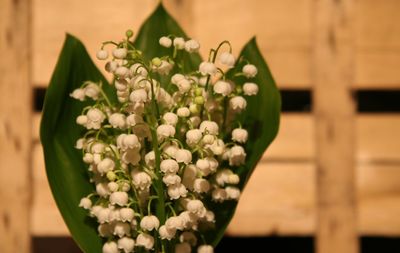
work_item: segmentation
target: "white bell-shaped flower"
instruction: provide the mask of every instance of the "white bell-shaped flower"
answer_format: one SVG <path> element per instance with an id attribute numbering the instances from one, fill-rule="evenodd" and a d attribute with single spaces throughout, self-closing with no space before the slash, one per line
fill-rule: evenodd
<path id="1" fill-rule="evenodd" d="M 145 230 L 150 231 L 152 231 L 154 229 L 158 229 L 160 223 L 157 217 L 153 215 L 147 215 L 149 216 L 144 216 L 140 222 L 140 227 Z"/>
<path id="2" fill-rule="evenodd" d="M 257 84 L 249 82 L 248 82 L 243 85 L 243 91 L 245 95 L 250 96 L 257 95 L 257 94 L 259 90 L 259 88 Z"/>
<path id="3" fill-rule="evenodd" d="M 145 161 L 146 165 L 152 168 L 156 167 L 155 166 L 155 152 L 153 151 L 148 152 L 145 156 Z"/>
<path id="4" fill-rule="evenodd" d="M 206 179 L 198 178 L 199 179 L 195 179 L 194 182 L 193 187 L 195 192 L 200 193 L 204 193 L 208 192 L 210 188 L 210 184 L 209 183 Z"/>
<path id="5" fill-rule="evenodd" d="M 178 117 L 175 113 L 169 112 L 168 112 L 163 115 L 163 120 L 168 124 L 174 126 L 176 125 L 178 121 Z"/>
<path id="6" fill-rule="evenodd" d="M 232 93 L 232 88 L 230 84 L 228 82 L 219 80 L 214 84 L 213 89 L 214 93 L 219 94 L 223 96 L 227 96 Z"/>
<path id="7" fill-rule="evenodd" d="M 101 123 L 105 120 L 105 116 L 103 112 L 100 110 L 96 108 L 92 108 L 88 110 L 87 115 L 86 113 L 87 119 L 86 128 L 89 129 L 100 129 L 101 125 Z"/>
<path id="8" fill-rule="evenodd" d="M 247 101 L 241 96 L 236 96 L 232 98 L 231 98 L 229 102 L 231 108 L 235 111 L 239 111 L 239 112 L 245 109 L 247 105 Z"/>
<path id="9" fill-rule="evenodd" d="M 178 108 L 177 113 L 178 116 L 183 118 L 188 117 L 190 116 L 190 112 L 189 108 L 185 107 L 180 107 L 182 108 Z"/>
<path id="10" fill-rule="evenodd" d="M 123 48 L 117 48 L 112 51 L 114 52 L 112 52 L 114 57 L 118 59 L 124 59 L 127 55 L 127 49 Z"/>
<path id="11" fill-rule="evenodd" d="M 151 178 L 146 172 L 136 169 L 131 172 L 132 179 L 132 183 L 135 187 L 137 189 L 144 190 L 149 188 L 151 184 L 152 180 Z"/>
<path id="12" fill-rule="evenodd" d="M 101 224 L 109 222 L 109 218 L 111 210 L 108 208 L 101 208 L 98 212 L 97 210 L 97 214 L 96 216 L 99 223 Z"/>
<path id="13" fill-rule="evenodd" d="M 109 191 L 106 183 L 100 183 L 96 184 L 96 191 L 99 196 L 104 197 L 108 196 L 110 193 L 110 191 Z"/>
<path id="14" fill-rule="evenodd" d="M 247 130 L 241 128 L 237 128 L 232 131 L 232 140 L 240 143 L 244 143 L 246 142 L 248 138 L 248 134 Z"/>
<path id="15" fill-rule="evenodd" d="M 171 216 L 166 220 L 165 225 L 167 229 L 176 230 L 183 230 L 184 228 L 184 223 L 181 217 L 177 216 Z"/>
<path id="16" fill-rule="evenodd" d="M 165 173 L 177 173 L 179 169 L 179 165 L 176 160 L 170 159 L 166 159 L 162 161 L 161 160 L 160 166 L 160 170 Z"/>
<path id="17" fill-rule="evenodd" d="M 148 98 L 148 95 L 145 89 L 137 89 L 132 91 L 129 97 L 130 101 L 136 103 L 143 103 L 147 102 Z"/>
<path id="18" fill-rule="evenodd" d="M 149 250 L 151 250 L 154 246 L 154 239 L 151 235 L 143 233 L 141 233 L 137 236 L 136 240 L 136 244 L 137 246 L 141 246 Z"/>
<path id="19" fill-rule="evenodd" d="M 219 60 L 221 64 L 225 65 L 230 68 L 234 66 L 235 62 L 235 58 L 231 53 L 227 52 L 222 52 L 219 57 Z"/>
<path id="20" fill-rule="evenodd" d="M 164 36 L 159 39 L 159 44 L 164 47 L 169 48 L 170 48 L 172 44 L 172 40 L 168 37 Z"/>
<path id="21" fill-rule="evenodd" d="M 198 51 L 200 47 L 200 45 L 198 41 L 192 39 L 185 42 L 185 50 L 190 53 L 197 52 L 198 52 Z"/>
<path id="22" fill-rule="evenodd" d="M 198 200 L 194 199 L 196 200 L 191 200 L 187 202 L 186 208 L 188 211 L 197 215 L 200 217 L 203 217 L 205 214 L 206 210 L 202 201 Z"/>
<path id="23" fill-rule="evenodd" d="M 189 164 L 192 160 L 192 155 L 190 151 L 186 149 L 178 149 L 175 154 L 175 158 L 178 163 L 182 163 Z"/>
<path id="24" fill-rule="evenodd" d="M 186 132 L 186 143 L 190 146 L 197 144 L 202 138 L 203 135 L 202 134 L 201 130 L 197 129 L 191 129 Z"/>
<path id="25" fill-rule="evenodd" d="M 83 208 L 88 210 L 89 209 L 92 207 L 92 202 L 89 198 L 85 197 L 81 199 L 80 202 L 79 207 L 83 207 Z"/>
<path id="26" fill-rule="evenodd" d="M 179 149 L 178 145 L 174 143 L 170 143 L 170 144 L 165 145 L 163 149 L 163 152 L 169 156 L 173 158 L 175 158 L 176 153 Z"/>
<path id="27" fill-rule="evenodd" d="M 186 187 L 182 184 L 178 184 L 180 183 L 168 186 L 167 192 L 171 200 L 172 199 L 178 199 L 182 197 L 186 197 L 187 193 L 187 191 Z"/>
<path id="28" fill-rule="evenodd" d="M 84 87 L 85 96 L 92 98 L 93 100 L 97 100 L 100 92 L 100 88 L 99 87 L 96 83 L 90 82 Z"/>
<path id="29" fill-rule="evenodd" d="M 127 67 L 123 66 L 121 66 L 117 67 L 117 68 L 114 73 L 116 73 L 114 74 L 120 78 L 124 78 L 128 77 L 129 73 L 129 69 Z"/>
<path id="30" fill-rule="evenodd" d="M 226 200 L 227 198 L 227 191 L 226 193 L 225 189 L 219 188 L 217 188 L 212 191 L 212 199 L 216 202 L 222 202 Z"/>
<path id="31" fill-rule="evenodd" d="M 247 78 L 250 78 L 255 77 L 258 71 L 256 67 L 254 65 L 250 64 L 247 64 L 243 66 L 242 71 Z"/>
<path id="32" fill-rule="evenodd" d="M 194 180 L 196 179 L 197 171 L 197 169 L 195 165 L 191 164 L 187 166 L 186 165 L 184 172 L 182 180 L 182 182 L 185 186 L 187 188 L 191 190 L 193 189 Z"/>
<path id="33" fill-rule="evenodd" d="M 238 145 L 236 145 L 232 147 L 229 152 L 229 164 L 232 166 L 238 166 L 244 164 L 246 156 L 246 155 L 245 151 L 243 147 Z"/>
<path id="34" fill-rule="evenodd" d="M 124 253 L 130 253 L 134 251 L 135 242 L 134 239 L 128 237 L 124 237 L 119 239 L 117 244 L 119 249 L 123 250 Z"/>
<path id="35" fill-rule="evenodd" d="M 117 253 L 119 252 L 118 247 L 116 242 L 112 241 L 108 242 L 107 242 L 103 245 L 102 249 L 102 253 Z"/>
<path id="36" fill-rule="evenodd" d="M 106 60 L 108 57 L 108 52 L 104 50 L 99 50 L 98 52 L 97 50 L 96 57 L 97 59 L 102 60 Z"/>
<path id="37" fill-rule="evenodd" d="M 99 164 L 98 162 L 97 168 L 98 172 L 102 175 L 108 172 L 113 170 L 115 166 L 115 162 L 112 159 L 108 158 L 104 158 Z"/>
<path id="38" fill-rule="evenodd" d="M 121 221 L 126 222 L 131 222 L 133 220 L 135 213 L 133 209 L 131 208 L 121 208 L 120 211 L 120 215 Z"/>
<path id="39" fill-rule="evenodd" d="M 197 252 L 198 253 L 214 253 L 214 250 L 212 246 L 210 245 L 202 245 L 198 247 Z"/>
<path id="40" fill-rule="evenodd" d="M 240 196 L 240 190 L 236 187 L 229 186 L 225 188 L 225 190 L 227 194 L 227 198 L 230 199 L 238 200 Z"/>
<path id="41" fill-rule="evenodd" d="M 164 225 L 163 225 L 159 228 L 159 232 L 158 230 L 161 239 L 163 240 L 165 239 L 170 240 L 174 238 L 176 234 L 176 229 L 169 229 Z"/>
<path id="42" fill-rule="evenodd" d="M 215 75 L 217 72 L 217 68 L 214 63 L 210 62 L 202 62 L 199 66 L 199 72 L 203 75 Z"/>
<path id="43" fill-rule="evenodd" d="M 80 101 L 84 101 L 85 99 L 85 90 L 81 88 L 77 88 L 79 89 L 75 89 L 70 95 L 71 97 Z"/>
<path id="44" fill-rule="evenodd" d="M 110 124 L 115 128 L 119 128 L 121 129 L 125 128 L 126 124 L 126 118 L 124 114 L 120 113 L 114 113 L 110 115 L 109 120 Z"/>
<path id="45" fill-rule="evenodd" d="M 130 224 L 125 222 L 117 221 L 114 226 L 114 230 L 113 234 L 121 238 L 122 237 L 127 235 L 131 235 L 130 234 L 131 227 Z"/>
<path id="46" fill-rule="evenodd" d="M 169 174 L 167 174 L 163 177 L 163 181 L 166 186 L 174 185 L 177 184 L 181 183 L 181 177 L 175 174 L 167 173 Z"/>
<path id="47" fill-rule="evenodd" d="M 206 134 L 207 133 L 213 135 L 218 135 L 219 131 L 219 128 L 217 123 L 213 121 L 204 120 L 200 125 L 199 129 L 200 129 L 202 133 Z"/>
<path id="48" fill-rule="evenodd" d="M 177 49 L 181 50 L 185 48 L 185 41 L 184 39 L 180 37 L 176 37 L 173 41 L 173 44 L 176 48 Z"/>
<path id="49" fill-rule="evenodd" d="M 110 198 L 110 203 L 113 205 L 118 204 L 116 205 L 123 206 L 124 206 L 128 204 L 128 194 L 125 192 L 122 191 L 118 192 L 119 191 L 111 193 Z"/>
<path id="50" fill-rule="evenodd" d="M 157 136 L 159 141 L 162 141 L 169 137 L 174 137 L 176 130 L 175 132 L 175 127 L 165 124 L 161 124 L 163 125 L 158 126 L 156 132 L 157 132 Z"/>

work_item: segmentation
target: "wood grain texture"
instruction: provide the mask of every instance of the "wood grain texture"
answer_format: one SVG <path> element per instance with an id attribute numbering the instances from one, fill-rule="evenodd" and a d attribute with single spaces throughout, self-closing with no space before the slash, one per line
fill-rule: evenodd
<path id="1" fill-rule="evenodd" d="M 271 68 L 280 88 L 311 88 L 311 36 L 312 0 L 278 0 L 258 1 L 222 0 L 218 1 L 204 0 L 193 0 L 189 1 L 173 0 L 165 2 L 166 6 L 190 35 L 202 42 L 201 52 L 205 55 L 208 49 L 225 39 L 231 39 L 236 53 L 251 36 L 257 35 L 259 45 Z M 137 29 L 144 19 L 159 1 L 142 1 L 136 0 L 127 2 L 119 0 L 111 2 L 103 0 L 97 1 L 95 7 L 89 2 L 75 0 L 61 1 L 37 0 L 34 5 L 33 35 L 34 55 L 34 84 L 40 86 L 47 86 L 66 32 L 73 33 L 83 40 L 91 55 L 94 55 L 100 44 L 104 40 L 120 38 L 127 28 Z M 354 88 L 399 88 L 400 82 L 397 67 L 400 63 L 399 17 L 395 13 L 400 7 L 400 2 L 395 0 L 366 0 L 356 2 L 354 19 L 356 37 L 355 44 L 356 53 L 355 58 L 356 73 L 355 71 Z M 102 70 L 101 62 L 96 62 Z"/>
<path id="2" fill-rule="evenodd" d="M 312 235 L 315 231 L 316 210 L 315 199 L 316 190 L 315 177 L 315 165 L 310 162 L 270 162 L 266 161 L 259 164 L 243 194 L 236 213 L 226 233 L 233 236 L 300 235 Z M 400 161 L 391 164 L 359 163 L 356 170 L 359 213 L 358 220 L 358 230 L 361 235 L 390 236 L 396 236 L 400 234 L 400 220 L 398 216 L 400 209 L 400 188 L 398 183 L 400 179 Z M 69 234 L 52 197 L 45 174 L 43 156 L 40 145 L 35 145 L 34 150 L 34 170 L 33 179 L 34 189 L 33 208 L 31 214 L 31 231 L 36 236 L 65 236 Z"/>
<path id="3" fill-rule="evenodd" d="M 356 149 L 358 162 L 379 163 L 390 163 L 400 161 L 400 142 L 398 141 L 400 138 L 400 115 L 394 114 L 360 114 L 355 116 L 356 126 Z M 302 114 L 290 113 L 281 115 L 281 126 L 276 140 L 268 149 L 263 158 L 268 161 L 294 162 L 311 161 L 315 158 L 315 137 L 314 116 L 311 114 Z M 39 136 L 40 114 L 36 113 L 33 117 L 32 132 L 32 136 L 35 143 L 39 142 Z"/>
<path id="4" fill-rule="evenodd" d="M 317 204 L 316 247 L 316 253 L 355 253 L 359 252 L 357 228 L 355 178 L 354 174 L 355 164 L 355 108 L 351 90 L 354 79 L 354 36 L 353 32 L 354 12 L 354 1 L 320 0 L 315 0 L 314 4 L 313 79 L 313 95 L 315 119 L 316 141 L 316 200 Z"/>
<path id="5" fill-rule="evenodd" d="M 0 253 L 30 253 L 30 228 L 29 215 L 31 204 L 31 182 L 30 178 L 31 136 L 31 87 L 31 47 L 26 41 L 30 41 L 31 1 L 0 0 L 0 50 L 2 54 L 0 62 L 0 158 L 1 162 L 0 171 Z"/>

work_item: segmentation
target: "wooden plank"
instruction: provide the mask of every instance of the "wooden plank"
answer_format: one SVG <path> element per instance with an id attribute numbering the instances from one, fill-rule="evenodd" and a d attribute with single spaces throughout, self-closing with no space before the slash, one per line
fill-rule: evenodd
<path id="1" fill-rule="evenodd" d="M 0 51 L 2 55 L 0 63 L 0 159 L 2 164 L 0 168 L 0 197 L 1 201 L 0 210 L 0 253 L 30 253 L 30 222 L 29 218 L 31 193 L 30 166 L 31 129 L 29 128 L 31 120 L 31 50 L 26 41 L 30 41 L 31 1 L 22 1 L 0 0 Z"/>
<path id="2" fill-rule="evenodd" d="M 227 230 L 227 235 L 238 236 L 256 236 L 279 235 L 311 235 L 315 230 L 315 166 L 311 163 L 261 163 L 256 169 L 244 191 L 241 198 L 235 215 Z"/>
<path id="3" fill-rule="evenodd" d="M 400 161 L 400 142 L 398 141 L 400 138 L 400 115 L 392 114 L 358 114 L 356 118 L 357 160 L 363 162 L 383 162 Z M 303 114 L 289 113 L 281 115 L 281 126 L 277 138 L 265 154 L 263 158 L 269 161 L 310 161 L 315 158 L 314 127 L 313 121 L 314 117 L 310 114 Z M 34 142 L 39 142 L 40 113 L 37 113 L 33 115 L 32 134 Z"/>
<path id="4" fill-rule="evenodd" d="M 379 0 L 381 1 L 372 0 L 356 1 L 356 9 L 355 13 L 356 17 L 355 21 L 356 35 L 356 43 L 359 49 L 364 50 L 393 50 L 400 51 L 400 17 L 397 12 L 400 8 L 400 2 L 397 0 Z"/>
<path id="5" fill-rule="evenodd" d="M 32 212 L 31 213 L 31 231 L 34 236 L 62 236 L 69 235 L 69 232 L 54 201 L 46 176 L 43 152 L 41 145 L 36 144 L 33 149 L 33 185 L 34 191 Z"/>
<path id="6" fill-rule="evenodd" d="M 190 35 L 201 41 L 203 55 L 211 47 L 216 45 L 220 40 L 229 39 L 238 53 L 243 44 L 253 35 L 257 35 L 259 45 L 269 64 L 280 87 L 289 88 L 309 88 L 311 83 L 311 7 L 311 0 L 282 0 L 258 1 L 222 0 L 217 2 L 209 0 L 194 0 L 190 2 L 175 0 L 166 2 L 167 7 L 188 31 Z M 70 32 L 80 37 L 88 48 L 91 55 L 94 55 L 102 41 L 110 39 L 118 39 L 127 28 L 137 28 L 158 2 L 154 0 L 142 2 L 138 0 L 128 2 L 119 0 L 111 2 L 103 0 L 96 2 L 96 9 L 89 3 L 74 0 L 68 1 L 69 8 L 65 8 L 66 2 L 60 1 L 37 0 L 34 6 L 33 38 L 34 52 L 34 83 L 40 87 L 47 84 L 53 69 L 66 32 Z M 400 82 L 397 67 L 400 63 L 399 28 L 399 17 L 395 14 L 400 2 L 393 0 L 379 1 L 368 0 L 357 2 L 356 24 L 357 42 L 355 88 L 399 88 Z M 100 62 L 96 61 L 102 70 Z"/>
<path id="7" fill-rule="evenodd" d="M 359 252 L 359 248 L 357 236 L 355 185 L 354 174 L 355 148 L 355 129 L 354 125 L 355 107 L 352 99 L 351 86 L 353 82 L 354 42 L 352 25 L 354 12 L 353 1 L 314 0 L 314 36 L 313 85 L 314 89 L 313 95 L 315 118 L 316 142 L 316 184 L 317 197 L 316 253 L 354 253 Z"/>
<path id="8" fill-rule="evenodd" d="M 400 130 L 400 114 L 361 114 L 356 117 L 357 145 L 358 152 L 357 157 L 359 161 L 368 162 L 400 161 Z"/>
<path id="9" fill-rule="evenodd" d="M 398 71 L 398 67 L 396 67 L 400 65 L 400 51 L 390 51 L 378 50 L 374 51 L 370 50 L 372 51 L 358 52 L 357 51 L 355 76 L 356 80 L 354 87 L 357 88 L 382 89 L 398 89 L 400 86 L 400 76 Z"/>
<path id="10" fill-rule="evenodd" d="M 242 236 L 289 235 L 312 235 L 315 231 L 315 165 L 310 162 L 287 162 L 283 161 L 273 162 L 261 162 L 250 179 L 248 186 L 244 191 L 234 218 L 228 229 L 229 235 Z M 399 201 L 393 201 L 400 199 L 400 160 L 389 164 L 370 163 L 362 162 L 357 165 L 357 182 L 359 210 L 359 230 L 361 235 L 395 236 L 400 235 L 400 220 L 398 216 L 400 209 Z M 34 189 L 33 207 L 31 216 L 32 232 L 35 236 L 64 236 L 69 234 L 52 197 L 45 174 L 42 148 L 37 143 L 33 150 L 34 162 L 33 179 Z"/>
<path id="11" fill-rule="evenodd" d="M 150 1 L 144 1 L 136 0 L 130 1 L 118 0 L 112 1 L 102 0 L 96 1 L 95 7 L 90 1 L 71 0 L 65 1 L 37 0 L 33 7 L 33 15 L 34 19 L 33 26 L 33 62 L 34 66 L 33 73 L 33 80 L 35 84 L 45 85 L 48 83 L 58 57 L 66 32 L 73 34 L 82 40 L 87 48 L 90 55 L 94 56 L 96 52 L 100 47 L 102 42 L 108 40 L 118 40 L 124 36 L 126 30 L 130 28 L 135 29 L 139 26 L 150 13 L 158 1 L 154 0 Z M 95 58 L 95 62 L 99 65 L 104 64 L 99 61 Z"/>

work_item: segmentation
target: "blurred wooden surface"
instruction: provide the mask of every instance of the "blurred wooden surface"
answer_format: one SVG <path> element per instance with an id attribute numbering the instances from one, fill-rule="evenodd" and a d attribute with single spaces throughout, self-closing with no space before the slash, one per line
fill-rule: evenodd
<path id="1" fill-rule="evenodd" d="M 313 15 L 312 0 L 221 0 L 217 1 L 205 0 L 166 0 L 168 10 L 182 23 L 188 34 L 202 43 L 202 54 L 225 38 L 231 40 L 236 53 L 249 38 L 255 34 L 260 47 L 271 68 L 280 88 L 293 89 L 312 89 Z M 238 236 L 259 235 L 310 235 L 316 232 L 316 189 L 315 179 L 316 139 L 314 121 L 318 115 L 309 113 L 290 113 L 282 115 L 281 129 L 277 139 L 269 149 L 263 161 L 258 167 L 243 195 L 236 214 L 228 230 L 229 234 Z M 119 38 L 127 28 L 137 29 L 156 4 L 157 0 L 142 1 L 138 0 L 127 1 L 117 0 L 113 1 L 97 0 L 95 6 L 90 2 L 74 0 L 65 1 L 35 0 L 33 6 L 32 34 L 33 60 L 33 87 L 46 87 L 57 59 L 66 31 L 76 35 L 85 43 L 91 55 L 95 54 L 102 41 Z M 400 236 L 400 141 L 400 114 L 357 114 L 355 118 L 356 178 L 358 213 L 358 232 L 364 235 Z M 354 89 L 400 89 L 400 77 L 398 69 L 400 63 L 400 16 L 396 14 L 400 8 L 400 0 L 360 0 L 355 3 L 354 14 Z M 33 208 L 31 214 L 31 233 L 38 236 L 68 235 L 68 233 L 51 196 L 45 175 L 41 148 L 38 138 L 38 123 L 41 115 L 36 114 L 32 125 L 33 145 Z"/>
<path id="2" fill-rule="evenodd" d="M 225 39 L 231 40 L 237 54 L 246 41 L 255 35 L 278 83 L 281 88 L 311 88 L 311 36 L 312 0 L 269 0 L 265 1 L 249 0 L 245 1 L 239 0 L 197 0 L 183 1 L 171 0 L 166 2 L 170 10 L 192 37 L 200 40 L 202 44 L 201 50 L 204 54 L 209 49 Z M 83 41 L 93 56 L 104 40 L 120 38 L 126 29 L 131 28 L 136 30 L 158 1 L 154 0 L 144 1 L 136 0 L 128 1 L 118 0 L 114 1 L 98 0 L 94 9 L 92 3 L 78 0 L 68 0 L 68 8 L 65 8 L 65 1 L 36 0 L 33 8 L 33 34 L 34 84 L 45 87 L 49 80 L 63 42 L 66 31 L 75 35 Z M 400 87 L 400 78 L 398 68 L 400 61 L 400 16 L 395 13 L 400 7 L 400 0 L 363 0 L 357 2 L 355 8 L 355 79 L 354 86 L 360 88 L 389 88 Z"/>
<path id="3" fill-rule="evenodd" d="M 31 1 L 0 0 L 0 50 L 1 54 L 0 67 L 0 174 L 0 253 L 30 253 L 30 224 L 31 190 L 32 183 L 30 175 L 31 171 L 31 120 L 32 116 L 31 99 L 31 45 L 25 42 L 30 41 Z"/>
<path id="4" fill-rule="evenodd" d="M 281 123 L 281 128 L 275 143 L 270 148 L 257 168 L 241 198 L 237 212 L 228 230 L 229 234 L 238 236 L 289 235 L 309 235 L 315 232 L 316 209 L 315 204 L 316 199 L 315 168 L 314 117 L 308 114 L 300 113 L 282 114 Z M 397 216 L 400 212 L 400 144 L 400 115 L 386 114 L 381 115 L 373 114 L 362 114 L 355 117 L 357 148 L 356 185 L 357 189 L 358 217 L 358 230 L 362 235 L 400 236 L 400 220 Z M 32 232 L 36 235 L 44 236 L 69 234 L 56 207 L 49 188 L 45 174 L 43 156 L 37 133 L 39 128 L 40 114 L 35 114 L 33 128 L 34 144 L 33 155 L 33 172 L 34 192 L 32 216 Z"/>
<path id="5" fill-rule="evenodd" d="M 313 69 L 313 112 L 315 116 L 316 160 L 316 244 L 315 248 L 317 253 L 359 253 L 359 247 L 357 229 L 357 206 L 355 180 L 355 102 L 352 92 L 352 85 L 354 81 L 354 7 L 355 1 L 350 0 L 339 2 L 335 0 L 314 0 L 313 35 L 313 59 L 312 63 Z"/>

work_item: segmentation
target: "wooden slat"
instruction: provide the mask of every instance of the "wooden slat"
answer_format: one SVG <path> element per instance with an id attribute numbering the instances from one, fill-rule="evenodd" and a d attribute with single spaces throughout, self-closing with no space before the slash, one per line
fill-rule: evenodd
<path id="1" fill-rule="evenodd" d="M 361 114 L 356 117 L 356 122 L 357 146 L 358 152 L 357 156 L 360 161 L 373 161 L 377 162 L 382 161 L 400 161 L 400 130 L 400 114 Z"/>
<path id="2" fill-rule="evenodd" d="M 378 1 L 374 0 L 363 0 L 356 2 L 356 9 L 355 13 L 356 17 L 355 22 L 356 30 L 356 43 L 361 50 L 393 50 L 400 51 L 400 17 L 397 12 L 400 8 L 400 2 L 397 0 L 382 0 Z"/>
<path id="3" fill-rule="evenodd" d="M 86 1 L 74 0 L 62 1 L 36 0 L 33 9 L 33 15 L 34 19 L 32 36 L 33 38 L 33 60 L 34 66 L 33 77 L 34 83 L 42 85 L 48 83 L 53 70 L 63 42 L 66 32 L 71 33 L 81 39 L 84 43 L 88 50 L 90 55 L 94 56 L 96 52 L 100 47 L 102 42 L 111 39 L 117 40 L 123 37 L 126 30 L 130 28 L 134 29 L 138 27 L 143 20 L 148 16 L 158 1 L 143 1 L 137 0 L 129 1 L 117 0 L 113 1 L 101 0 L 97 1 L 94 6 L 92 2 Z M 96 60 L 97 64 L 101 63 Z"/>
<path id="4" fill-rule="evenodd" d="M 308 235 L 314 233 L 315 229 L 315 167 L 310 163 L 261 163 L 256 169 L 243 193 L 234 217 L 228 228 L 227 233 L 233 236 L 255 236 L 278 235 Z"/>
<path id="5" fill-rule="evenodd" d="M 261 1 L 221 0 L 217 2 L 209 0 L 195 0 L 188 2 L 175 0 L 167 2 L 167 6 L 192 36 L 200 40 L 202 44 L 201 52 L 205 55 L 208 49 L 216 45 L 220 40 L 230 39 L 237 54 L 250 37 L 257 35 L 259 44 L 269 64 L 280 87 L 291 88 L 308 88 L 311 83 L 311 41 L 311 0 L 277 0 Z M 34 48 L 34 83 L 42 86 L 47 84 L 53 69 L 66 32 L 71 32 L 83 40 L 91 55 L 94 55 L 100 44 L 104 40 L 120 38 L 128 27 L 136 29 L 157 3 L 155 0 L 151 1 L 97 1 L 95 9 L 91 4 L 77 0 L 68 0 L 69 8 L 65 8 L 66 2 L 39 0 L 34 4 L 33 42 Z M 354 88 L 400 88 L 400 82 L 397 67 L 400 63 L 399 31 L 399 17 L 395 13 L 399 6 L 399 2 L 395 0 L 385 0 L 381 1 L 368 0 L 357 2 L 356 26 L 357 38 L 356 71 Z M 102 70 L 101 62 L 96 61 Z"/>
<path id="6" fill-rule="evenodd" d="M 366 162 L 392 162 L 400 161 L 400 142 L 398 141 L 400 138 L 400 115 L 394 114 L 360 114 L 356 116 L 357 152 L 357 157 L 359 161 Z M 315 158 L 314 132 L 313 117 L 311 114 L 300 114 L 290 113 L 281 115 L 281 124 L 277 139 L 269 148 L 263 158 L 272 161 L 310 161 Z M 33 117 L 33 124 L 32 135 L 35 142 L 39 142 L 39 136 L 40 114 L 36 113 Z"/>
<path id="7" fill-rule="evenodd" d="M 314 0 L 314 19 L 313 64 L 313 107 L 315 114 L 316 148 L 316 200 L 317 204 L 316 237 L 316 253 L 355 253 L 359 252 L 356 217 L 357 217 L 354 169 L 355 155 L 355 105 L 352 98 L 351 87 L 353 83 L 354 59 L 354 37 L 353 30 L 354 8 L 354 1 L 337 2 L 333 0 Z"/>
<path id="8" fill-rule="evenodd" d="M 193 10 L 195 23 L 193 32 L 202 44 L 202 50 L 203 55 L 207 55 L 209 49 L 217 46 L 220 41 L 227 40 L 231 41 L 235 51 L 238 54 L 243 45 L 252 37 L 256 34 L 259 45 L 263 52 L 272 70 L 279 86 L 288 88 L 295 87 L 299 88 L 310 87 L 310 81 L 309 71 L 310 62 L 310 43 L 311 25 L 310 21 L 311 9 L 311 0 L 275 0 L 265 1 L 249 0 L 247 1 L 235 0 L 214 1 L 210 0 L 195 1 Z"/>
<path id="9" fill-rule="evenodd" d="M 33 149 L 33 187 L 34 191 L 33 202 L 33 206 L 31 214 L 31 231 L 34 236 L 64 236 L 70 234 L 64 222 L 52 196 L 50 188 L 46 177 L 43 153 L 41 145 L 36 144 Z"/>
<path id="10" fill-rule="evenodd" d="M 248 185 L 244 192 L 237 211 L 228 231 L 229 234 L 239 236 L 249 236 L 254 235 L 259 236 L 275 234 L 282 235 L 309 235 L 315 233 L 315 166 L 309 162 L 264 162 L 260 163 L 250 180 Z M 398 216 L 400 209 L 400 161 L 389 163 L 375 163 L 359 162 L 357 169 L 357 180 L 359 215 L 359 232 L 363 235 L 396 236 L 400 235 L 400 220 Z M 51 194 L 45 174 L 43 156 L 41 147 L 38 143 L 33 149 L 34 165 L 34 193 L 32 215 L 32 234 L 39 236 L 48 236 L 67 235 L 68 231 L 62 220 Z"/>
<path id="11" fill-rule="evenodd" d="M 0 170 L 0 253 L 29 253 L 31 245 L 30 240 L 30 219 L 29 221 L 31 191 L 30 168 L 31 134 L 30 126 L 31 122 L 31 53 L 29 43 L 30 39 L 31 7 L 31 1 L 0 0 L 0 51 L 2 55 L 0 62 L 0 159 L 1 163 Z"/>

